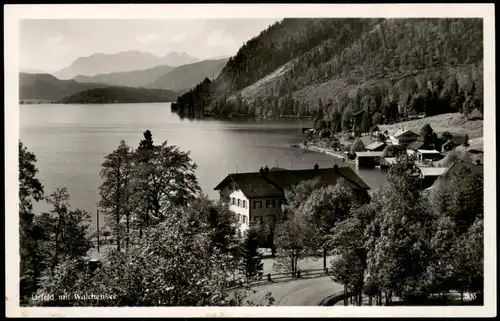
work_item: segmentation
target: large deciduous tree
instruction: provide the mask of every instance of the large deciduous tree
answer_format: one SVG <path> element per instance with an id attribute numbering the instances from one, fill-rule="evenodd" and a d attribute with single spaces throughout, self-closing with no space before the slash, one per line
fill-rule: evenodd
<path id="1" fill-rule="evenodd" d="M 317 190 L 309 196 L 299 209 L 298 214 L 303 216 L 305 221 L 309 223 L 311 228 L 315 233 L 313 253 L 320 249 L 323 251 L 323 268 L 326 269 L 327 261 L 326 263 L 327 251 L 329 250 L 328 241 L 331 231 L 335 224 L 344 220 L 349 216 L 351 209 L 356 201 L 356 197 L 351 188 L 344 179 L 339 179 L 334 186 L 330 185 Z"/>
<path id="2" fill-rule="evenodd" d="M 159 145 L 154 145 L 149 130 L 144 133 L 145 139 L 144 144 L 142 140 L 137 152 L 139 163 L 137 167 L 136 181 L 137 179 L 136 190 L 141 200 L 138 208 L 142 210 L 145 223 L 145 227 L 151 225 L 152 221 L 157 222 L 163 220 L 169 208 L 175 206 L 185 206 L 191 201 L 195 199 L 196 195 L 201 191 L 195 173 L 197 166 L 190 158 L 189 152 L 184 152 L 174 145 L 168 145 L 166 141 Z"/>

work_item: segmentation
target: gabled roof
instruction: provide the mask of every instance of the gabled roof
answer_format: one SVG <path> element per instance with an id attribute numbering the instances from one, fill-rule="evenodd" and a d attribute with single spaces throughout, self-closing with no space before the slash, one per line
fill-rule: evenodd
<path id="1" fill-rule="evenodd" d="M 373 142 L 371 143 L 365 147 L 365 149 L 370 150 L 374 150 L 382 147 L 386 145 L 384 142 Z"/>
<path id="2" fill-rule="evenodd" d="M 355 153 L 357 157 L 382 157 L 383 153 L 383 151 L 371 152 L 373 151 L 368 151 L 366 152 L 357 152 Z"/>
<path id="3" fill-rule="evenodd" d="M 403 136 L 417 136 L 419 135 L 410 130 L 405 130 L 399 129 L 393 136 L 396 138 Z"/>
<path id="4" fill-rule="evenodd" d="M 448 169 L 447 167 L 421 167 L 420 170 L 423 176 L 439 176 L 444 174 Z"/>
<path id="5" fill-rule="evenodd" d="M 419 149 L 416 151 L 422 154 L 440 154 L 440 152 L 436 150 L 429 150 L 423 149 Z"/>
<path id="6" fill-rule="evenodd" d="M 351 187 L 355 189 L 362 189 L 367 190 L 371 188 L 349 167 L 338 167 L 337 169 L 333 168 L 320 169 L 294 170 L 276 170 L 265 173 L 254 172 L 248 173 L 230 174 L 215 187 L 214 190 L 220 190 L 227 184 L 232 181 L 235 183 L 247 198 L 276 197 L 283 196 L 285 189 L 289 189 L 303 181 L 310 180 L 319 177 L 321 185 L 334 185 L 339 178 L 344 178 Z"/>
<path id="7" fill-rule="evenodd" d="M 375 130 L 379 131 L 380 130 L 378 125 L 376 125 L 372 127 L 371 128 L 370 130 L 371 132 Z"/>
<path id="8" fill-rule="evenodd" d="M 414 150 L 415 151 L 419 149 L 423 146 L 424 146 L 424 142 L 420 141 L 415 141 L 411 143 L 406 147 L 406 148 L 410 150 Z"/>

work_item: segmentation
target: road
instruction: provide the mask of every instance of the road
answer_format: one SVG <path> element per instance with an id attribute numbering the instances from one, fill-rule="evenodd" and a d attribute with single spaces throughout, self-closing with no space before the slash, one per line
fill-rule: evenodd
<path id="1" fill-rule="evenodd" d="M 303 270 L 308 269 L 322 269 L 323 267 L 323 259 L 322 257 L 317 259 L 309 258 L 299 260 L 298 264 L 298 268 Z M 263 272 L 265 275 L 269 273 L 276 273 L 278 272 L 273 269 L 273 265 L 275 261 L 275 259 L 271 258 L 266 258 L 262 260 L 263 264 Z M 334 256 L 327 256 L 327 267 L 330 269 L 331 265 L 330 261 L 333 260 Z"/>
<path id="2" fill-rule="evenodd" d="M 270 292 L 275 301 L 274 302 L 273 306 L 318 306 L 321 301 L 327 297 L 343 290 L 343 286 L 334 282 L 329 275 L 319 277 L 282 282 L 256 286 L 253 289 L 257 292 L 250 295 L 247 299 L 256 303 L 257 304 L 269 304 L 265 298 L 266 293 Z"/>

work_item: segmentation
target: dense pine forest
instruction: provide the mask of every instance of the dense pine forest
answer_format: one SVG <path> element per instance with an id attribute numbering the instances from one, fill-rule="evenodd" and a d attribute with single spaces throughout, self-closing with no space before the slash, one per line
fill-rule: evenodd
<path id="1" fill-rule="evenodd" d="M 177 94 L 170 90 L 123 87 L 112 86 L 114 87 L 96 88 L 82 91 L 64 98 L 59 102 L 70 104 L 78 103 L 91 104 L 122 103 L 138 103 L 161 102 L 169 102 L 173 101 L 177 98 Z"/>
<path id="2" fill-rule="evenodd" d="M 482 112 L 483 104 L 483 39 L 481 19 L 349 19 L 285 19 L 271 26 L 243 45 L 235 56 L 230 59 L 219 76 L 212 83 L 207 79 L 200 85 L 178 98 L 177 105 L 179 113 L 192 116 L 211 114 L 216 116 L 249 115 L 272 117 L 314 117 L 325 120 L 325 126 L 335 131 L 342 130 L 355 115 L 357 127 L 363 130 L 375 124 L 395 122 L 418 114 L 433 115 L 451 112 L 460 112 L 467 114 L 476 109 Z"/>

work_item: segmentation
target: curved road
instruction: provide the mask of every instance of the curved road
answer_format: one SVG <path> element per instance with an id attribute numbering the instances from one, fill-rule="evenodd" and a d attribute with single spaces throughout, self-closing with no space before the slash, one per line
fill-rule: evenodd
<path id="1" fill-rule="evenodd" d="M 318 306 L 321 301 L 332 294 L 343 291 L 343 286 L 334 282 L 333 281 L 330 276 L 323 276 L 319 277 L 311 278 L 275 283 L 253 287 L 256 293 L 250 295 L 247 299 L 256 303 L 264 305 L 268 303 L 265 297 L 266 293 L 271 292 L 272 297 L 275 299 L 273 306 Z"/>

